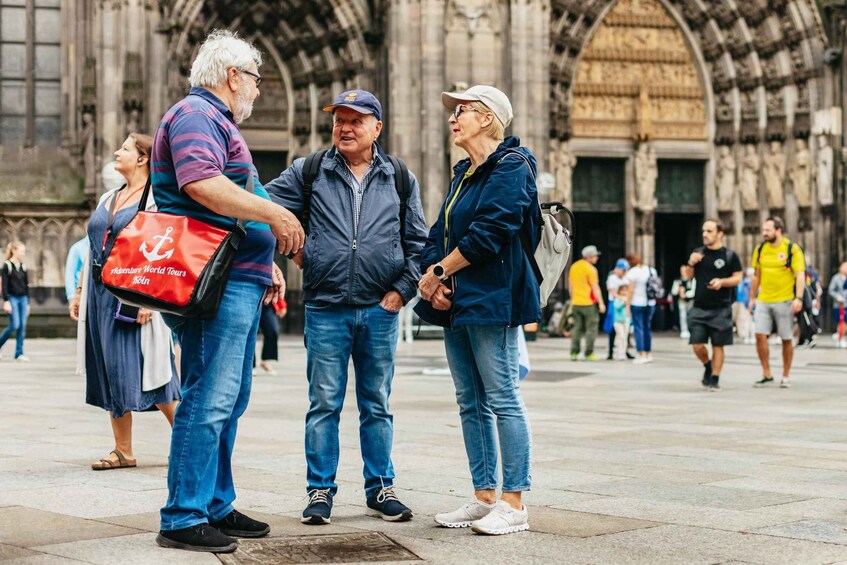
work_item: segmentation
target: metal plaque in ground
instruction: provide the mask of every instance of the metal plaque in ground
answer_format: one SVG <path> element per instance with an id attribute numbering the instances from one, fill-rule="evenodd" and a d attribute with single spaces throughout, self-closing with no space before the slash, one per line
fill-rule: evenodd
<path id="1" fill-rule="evenodd" d="M 376 562 L 421 560 L 418 556 L 381 533 L 375 532 L 360 533 L 317 535 L 256 539 L 239 539 L 239 547 L 234 553 L 218 555 L 219 560 L 226 565 L 234 565 L 263 563 L 286 564 Z"/>

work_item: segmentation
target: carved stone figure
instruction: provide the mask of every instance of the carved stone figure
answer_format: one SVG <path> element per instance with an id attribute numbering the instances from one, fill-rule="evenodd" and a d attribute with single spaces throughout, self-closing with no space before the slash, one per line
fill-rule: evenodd
<path id="1" fill-rule="evenodd" d="M 770 142 L 770 149 L 764 158 L 763 174 L 768 198 L 768 206 L 772 209 L 781 209 L 785 207 L 784 192 L 784 186 L 786 171 L 786 163 L 785 156 L 782 150 L 782 142 L 775 140 Z"/>
<path id="2" fill-rule="evenodd" d="M 829 144 L 826 136 L 821 135 L 818 139 L 819 144 L 816 167 L 814 174 L 816 178 L 818 191 L 818 198 L 822 208 L 834 205 L 833 185 L 833 160 L 834 156 L 833 149 Z"/>
<path id="3" fill-rule="evenodd" d="M 655 210 L 657 202 L 655 197 L 655 193 L 657 174 L 657 163 L 655 151 L 652 147 L 648 148 L 648 144 L 644 143 L 639 145 L 635 158 L 636 194 L 632 205 L 638 210 L 645 212 L 650 212 Z"/>
<path id="4" fill-rule="evenodd" d="M 736 162 L 729 147 L 724 145 L 720 147 L 717 166 L 716 185 L 719 211 L 732 211 L 734 207 L 735 181 L 735 172 L 737 168 Z"/>
<path id="5" fill-rule="evenodd" d="M 651 138 L 652 134 L 652 125 L 650 109 L 650 100 L 647 87 L 642 81 L 640 88 L 639 100 L 636 119 L 637 119 L 636 138 L 637 141 L 645 141 Z"/>
<path id="6" fill-rule="evenodd" d="M 572 176 L 573 170 L 577 163 L 577 159 L 571 150 L 567 141 L 564 141 L 559 144 L 556 160 L 556 167 L 554 171 L 556 181 L 555 196 L 552 200 L 557 200 L 569 207 L 572 202 Z"/>
<path id="7" fill-rule="evenodd" d="M 82 149 L 82 162 L 84 170 L 84 187 L 89 190 L 95 190 L 96 166 L 95 139 L 95 128 L 94 117 L 92 113 L 85 111 L 82 116 L 82 121 L 83 127 L 80 138 L 80 146 Z"/>
<path id="8" fill-rule="evenodd" d="M 812 203 L 811 184 L 811 154 L 804 139 L 795 139 L 795 152 L 794 161 L 789 174 L 798 204 L 801 208 L 810 207 Z"/>
<path id="9" fill-rule="evenodd" d="M 140 126 L 139 119 L 140 121 L 139 110 L 137 109 L 132 109 L 129 113 L 126 126 L 126 131 L 127 135 L 130 133 L 138 133 Z"/>
<path id="10" fill-rule="evenodd" d="M 761 168 L 761 160 L 757 153 L 756 146 L 752 144 L 747 144 L 742 162 L 741 176 L 739 185 L 743 210 L 755 211 L 759 209 L 758 194 L 758 182 L 759 172 Z"/>

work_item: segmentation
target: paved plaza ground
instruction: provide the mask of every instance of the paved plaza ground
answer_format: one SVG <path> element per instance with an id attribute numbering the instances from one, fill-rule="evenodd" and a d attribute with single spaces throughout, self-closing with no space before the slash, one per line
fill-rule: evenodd
<path id="1" fill-rule="evenodd" d="M 255 377 L 251 404 L 240 425 L 234 460 L 238 499 L 235 507 L 272 524 L 271 541 L 281 543 L 274 562 L 308 562 L 320 554 L 339 563 L 346 552 L 320 553 L 338 540 L 356 543 L 365 560 L 368 544 L 396 545 L 398 558 L 437 563 L 847 563 L 847 350 L 834 350 L 825 335 L 819 349 L 797 352 L 793 389 L 752 389 L 751 383 L 760 376 L 753 346 L 731 347 L 720 393 L 708 393 L 700 388 L 701 369 L 682 341 L 669 335 L 655 340 L 655 364 L 638 366 L 624 362 L 567 362 L 569 339 L 543 339 L 529 344 L 533 371 L 522 387 L 533 427 L 533 491 L 526 496 L 530 519 L 530 532 L 493 538 L 435 526 L 433 514 L 460 506 L 471 490 L 454 395 L 440 340 L 428 339 L 400 345 L 392 401 L 396 429 L 394 454 L 398 494 L 416 513 L 410 523 L 390 523 L 365 516 L 353 388 L 342 421 L 341 483 L 331 526 L 302 526 L 298 518 L 305 502 L 303 424 L 307 403 L 303 338 L 282 338 L 278 375 Z M 84 404 L 84 381 L 73 373 L 74 342 L 67 340 L 32 340 L 28 342 L 29 365 L 5 360 L 0 363 L 0 560 L 2 564 L 81 563 L 217 563 L 216 556 L 159 549 L 154 541 L 159 509 L 165 499 L 169 429 L 164 418 L 155 413 L 135 414 L 136 469 L 94 472 L 88 466 L 113 448 L 106 413 Z M 225 562 L 260 562 L 248 554 L 260 546 L 244 543 L 244 551 Z M 371 560 L 393 555 L 374 550 Z"/>

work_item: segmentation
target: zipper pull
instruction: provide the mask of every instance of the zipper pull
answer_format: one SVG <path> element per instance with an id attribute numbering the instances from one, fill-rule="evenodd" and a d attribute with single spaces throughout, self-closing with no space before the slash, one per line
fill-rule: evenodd
<path id="1" fill-rule="evenodd" d="M 357 250 L 357 240 L 354 238 L 352 246 L 352 250 Z"/>

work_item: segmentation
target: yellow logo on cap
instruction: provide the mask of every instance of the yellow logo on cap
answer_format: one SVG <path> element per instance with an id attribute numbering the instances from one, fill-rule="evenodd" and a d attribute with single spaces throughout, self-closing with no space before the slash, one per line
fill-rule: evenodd
<path id="1" fill-rule="evenodd" d="M 347 102 L 354 102 L 357 96 L 357 92 L 350 92 L 345 96 L 344 101 Z"/>

